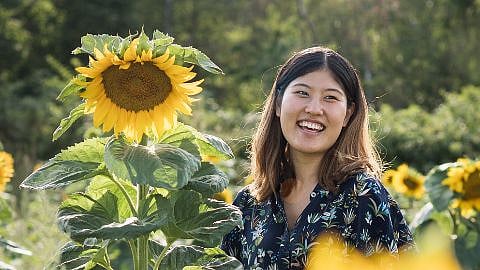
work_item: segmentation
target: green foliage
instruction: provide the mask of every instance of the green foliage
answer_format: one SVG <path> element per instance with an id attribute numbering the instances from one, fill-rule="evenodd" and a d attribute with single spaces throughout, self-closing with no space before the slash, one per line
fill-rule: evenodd
<path id="1" fill-rule="evenodd" d="M 176 240 L 193 239 L 208 247 L 218 246 L 224 234 L 236 226 L 241 226 L 241 214 L 236 207 L 208 198 L 215 193 L 224 189 L 229 183 L 225 174 L 209 163 L 200 161 L 203 154 L 223 159 L 232 155 L 232 151 L 224 141 L 217 137 L 203 134 L 186 125 L 180 125 L 176 129 L 166 132 L 158 143 L 152 142 L 147 145 L 129 144 L 123 137 L 106 139 L 102 138 L 87 139 L 62 151 L 22 182 L 23 187 L 42 189 L 59 187 L 83 180 L 90 180 L 89 184 L 85 192 L 71 194 L 61 205 L 57 214 L 60 228 L 67 233 L 74 242 L 68 244 L 61 249 L 61 260 L 58 267 L 69 269 L 95 269 L 100 267 L 111 270 L 108 246 L 119 241 L 127 241 L 134 252 L 135 269 L 147 269 L 140 265 L 143 259 L 156 266 L 162 263 L 168 249 Z M 207 249 L 188 264 L 208 266 L 217 269 L 233 266 L 238 267 L 239 262 L 221 253 L 213 254 L 211 249 Z M 149 241 L 150 234 L 156 231 L 161 231 L 168 245 L 164 247 L 161 253 L 155 252 L 159 248 L 156 242 Z M 139 249 L 144 245 L 148 246 L 146 252 Z M 148 256 L 148 249 L 153 250 L 152 254 Z"/>
<path id="2" fill-rule="evenodd" d="M 147 184 L 153 187 L 160 187 L 170 189 L 179 189 L 186 185 L 194 172 L 198 170 L 200 166 L 200 160 L 192 154 L 180 148 L 165 144 L 158 144 L 150 146 L 134 145 L 127 144 L 122 138 L 118 139 L 113 139 L 108 142 L 105 149 L 105 159 L 106 165 L 110 172 L 123 179 L 128 179 L 134 184 Z"/>
<path id="3" fill-rule="evenodd" d="M 239 261 L 234 260 L 230 257 L 226 256 L 224 252 L 217 248 L 205 248 L 197 246 L 189 246 L 179 245 L 168 251 L 162 264 L 160 265 L 161 269 L 169 270 L 186 269 L 192 270 L 196 269 L 201 270 L 201 269 L 218 270 L 228 270 L 233 269 L 238 270 L 243 268 Z"/>
<path id="4" fill-rule="evenodd" d="M 463 156 L 472 157 L 480 156 L 480 138 L 474 134 L 479 134 L 480 116 L 477 112 L 480 101 L 480 87 L 466 86 L 458 93 L 448 93 L 444 95 L 444 102 L 434 111 L 428 112 L 417 105 L 412 105 L 405 109 L 395 110 L 390 106 L 383 105 L 378 114 L 372 116 L 375 134 L 382 146 L 381 151 L 386 154 L 386 159 L 396 164 L 404 162 L 415 165 L 415 167 L 425 172 L 437 164 L 445 163 Z"/>

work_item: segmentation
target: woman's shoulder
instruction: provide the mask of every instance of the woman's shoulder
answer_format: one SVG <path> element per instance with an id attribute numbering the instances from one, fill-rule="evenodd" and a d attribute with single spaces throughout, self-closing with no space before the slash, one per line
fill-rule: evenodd
<path id="1" fill-rule="evenodd" d="M 253 205 L 257 202 L 256 201 L 255 197 L 251 194 L 251 190 L 252 186 L 251 185 L 247 185 L 240 189 L 237 194 L 232 204 L 242 209 Z"/>
<path id="2" fill-rule="evenodd" d="M 384 186 L 377 177 L 369 173 L 361 171 L 351 175 L 340 185 L 340 189 L 344 190 L 347 189 L 354 189 L 358 191 L 361 189 L 360 191 L 366 192 L 371 191 L 375 191 L 384 190 Z"/>
<path id="3" fill-rule="evenodd" d="M 390 204 L 394 203 L 389 193 L 378 178 L 375 176 L 366 172 L 358 172 L 348 177 L 347 180 L 342 183 L 339 189 L 339 192 L 355 197 L 358 199 L 370 201 L 383 202 L 387 202 Z"/>

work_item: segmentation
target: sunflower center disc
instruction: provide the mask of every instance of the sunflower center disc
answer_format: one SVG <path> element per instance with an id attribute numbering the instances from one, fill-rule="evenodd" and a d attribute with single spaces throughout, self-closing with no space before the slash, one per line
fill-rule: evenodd
<path id="1" fill-rule="evenodd" d="M 465 184 L 464 190 L 465 190 L 464 198 L 467 199 L 473 199 L 480 198 L 480 170 L 476 169 L 478 170 L 476 170 L 470 174 Z"/>
<path id="2" fill-rule="evenodd" d="M 142 111 L 147 111 L 164 102 L 172 90 L 171 82 L 168 76 L 161 70 L 150 62 L 142 63 L 132 63 L 128 69 L 120 69 L 115 65 L 111 66 L 102 73 L 104 86 L 107 97 L 111 99 L 113 103 L 126 110 L 135 112 Z"/>
<path id="3" fill-rule="evenodd" d="M 411 179 L 410 177 L 407 177 L 404 182 L 404 183 L 408 188 L 410 190 L 416 190 L 418 188 L 419 184 L 415 179 Z"/>

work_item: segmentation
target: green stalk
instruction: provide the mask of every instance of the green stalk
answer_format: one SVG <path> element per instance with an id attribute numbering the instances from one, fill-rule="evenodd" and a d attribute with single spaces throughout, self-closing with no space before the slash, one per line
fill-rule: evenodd
<path id="1" fill-rule="evenodd" d="M 132 240 L 128 240 L 129 245 L 131 250 L 133 259 L 134 267 L 135 270 L 138 270 L 138 254 L 136 245 L 135 240 L 131 239 Z"/>
<path id="2" fill-rule="evenodd" d="M 144 236 L 140 236 L 137 240 L 137 252 L 138 266 L 138 270 L 148 270 L 149 255 L 148 252 L 148 241 L 149 235 Z M 145 203 L 148 192 L 148 185 L 137 184 L 137 213 L 140 220 L 144 218 L 147 213 L 148 207 Z"/>
<path id="3" fill-rule="evenodd" d="M 167 245 L 166 245 L 157 259 L 154 266 L 153 270 L 155 270 L 159 269 L 161 263 L 166 254 L 166 253 L 172 244 L 170 241 L 167 241 Z"/>

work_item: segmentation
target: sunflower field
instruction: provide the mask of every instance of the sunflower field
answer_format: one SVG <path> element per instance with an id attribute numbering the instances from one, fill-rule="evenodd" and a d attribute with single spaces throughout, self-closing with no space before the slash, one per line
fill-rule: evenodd
<path id="1" fill-rule="evenodd" d="M 159 0 L 118 1 L 5 0 L 0 5 L 0 269 L 241 269 L 240 263 L 217 247 L 223 235 L 241 222 L 238 210 L 231 205 L 237 191 L 252 181 L 249 175 L 249 144 L 259 116 L 259 111 L 270 88 L 277 68 L 291 53 L 313 45 L 329 46 L 348 58 L 359 72 L 369 102 L 371 129 L 385 164 L 382 182 L 400 205 L 418 244 L 418 254 L 398 261 L 381 254 L 371 261 L 352 253 L 346 261 L 335 235 L 320 239 L 309 255 L 308 269 L 316 269 L 316 262 L 330 262 L 321 269 L 384 269 L 480 269 L 480 112 L 480 44 L 480 1 L 440 1 L 302 0 L 295 1 Z"/>

